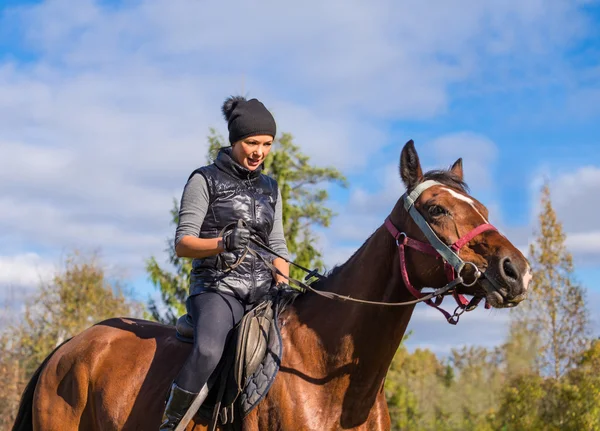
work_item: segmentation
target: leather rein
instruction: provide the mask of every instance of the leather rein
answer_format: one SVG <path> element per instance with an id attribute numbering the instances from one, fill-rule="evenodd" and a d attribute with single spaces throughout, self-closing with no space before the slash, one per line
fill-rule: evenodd
<path id="1" fill-rule="evenodd" d="M 459 285 L 473 286 L 483 274 L 473 262 L 465 262 L 458 254 L 461 248 L 482 232 L 489 231 L 498 231 L 493 225 L 486 223 L 478 226 L 449 246 L 438 237 L 414 205 L 420 195 L 430 187 L 444 184 L 431 180 L 427 180 L 415 187 L 410 194 L 405 193 L 402 197 L 404 207 L 423 233 L 429 242 L 425 243 L 408 237 L 406 233 L 399 231 L 388 216 L 384 224 L 389 233 L 395 238 L 398 249 L 399 261 L 403 281 L 408 291 L 417 299 L 409 301 L 392 303 L 364 300 L 331 292 L 315 290 L 311 285 L 282 274 L 277 268 L 256 250 L 247 247 L 235 266 L 249 253 L 258 258 L 268 267 L 275 272 L 300 288 L 302 292 L 309 291 L 326 298 L 365 304 L 384 306 L 403 306 L 412 305 L 423 302 L 441 312 L 450 324 L 456 325 L 461 315 L 466 311 L 473 311 L 484 297 L 475 296 L 469 301 L 462 295 L 457 293 L 455 288 Z M 408 274 L 405 254 L 406 246 L 444 260 L 444 269 L 449 282 L 444 286 L 429 293 L 421 292 L 411 284 Z M 260 241 L 251 237 L 251 242 L 259 247 L 308 273 L 305 280 L 311 277 L 326 278 L 315 270 L 309 270 L 281 256 Z M 452 315 L 440 307 L 444 295 L 452 294 L 457 306 Z M 473 280 L 467 284 L 463 277 L 463 271 L 470 266 L 474 271 Z M 489 304 L 485 303 L 485 308 L 490 308 Z"/>

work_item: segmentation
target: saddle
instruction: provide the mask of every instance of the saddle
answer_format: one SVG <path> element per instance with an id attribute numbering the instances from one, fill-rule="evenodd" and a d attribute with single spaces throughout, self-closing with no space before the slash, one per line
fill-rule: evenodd
<path id="1" fill-rule="evenodd" d="M 265 397 L 273 382 L 280 366 L 283 347 L 278 318 L 282 308 L 289 300 L 289 293 L 278 292 L 273 296 L 267 297 L 248 312 L 245 315 L 234 329 L 232 336 L 228 341 L 220 363 L 208 382 L 209 395 L 198 411 L 199 416 L 211 421 L 209 429 L 214 430 L 218 422 L 232 430 L 240 430 L 242 419 Z M 190 315 L 185 313 L 178 320 L 176 326 L 176 337 L 183 342 L 193 343 L 193 327 Z"/>

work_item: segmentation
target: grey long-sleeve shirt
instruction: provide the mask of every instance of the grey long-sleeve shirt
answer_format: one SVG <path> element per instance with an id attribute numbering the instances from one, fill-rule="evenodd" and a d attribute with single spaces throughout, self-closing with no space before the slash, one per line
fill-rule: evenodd
<path id="1" fill-rule="evenodd" d="M 200 232 L 203 221 L 209 206 L 209 194 L 207 184 L 205 178 L 199 174 L 195 174 L 189 179 L 184 188 L 181 201 L 179 215 L 179 222 L 176 230 L 175 239 L 175 247 L 183 237 L 187 235 L 198 237 Z M 275 216 L 273 229 L 269 236 L 269 246 L 280 255 L 289 260 L 289 253 L 283 231 L 282 216 L 282 199 L 279 190 L 275 210 Z"/>

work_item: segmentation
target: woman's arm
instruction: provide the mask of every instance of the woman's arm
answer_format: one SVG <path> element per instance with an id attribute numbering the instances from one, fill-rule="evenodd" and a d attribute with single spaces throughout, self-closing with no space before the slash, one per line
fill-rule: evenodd
<path id="1" fill-rule="evenodd" d="M 273 265 L 282 273 L 286 276 L 289 276 L 289 265 L 287 262 L 280 258 L 275 258 L 273 262 Z M 278 274 L 275 274 L 275 278 L 276 282 L 277 283 L 281 282 L 288 283 L 288 279 Z"/>
<path id="2" fill-rule="evenodd" d="M 201 238 L 189 236 L 183 236 L 176 245 L 175 250 L 178 257 L 197 258 L 203 258 L 219 254 L 225 250 L 223 246 L 223 240 L 221 237 L 217 238 Z"/>
<path id="3" fill-rule="evenodd" d="M 281 256 L 289 260 L 290 256 L 284 234 L 282 218 L 282 207 L 283 203 L 280 191 L 278 191 L 277 204 L 276 202 L 275 212 L 274 225 L 269 237 L 269 244 L 271 248 Z M 286 276 L 289 276 L 289 264 L 283 258 L 276 257 L 273 261 L 273 265 Z M 282 282 L 287 282 L 287 278 L 277 274 L 273 274 L 277 283 Z"/>
<path id="4" fill-rule="evenodd" d="M 196 174 L 191 177 L 186 184 L 183 191 L 179 213 L 179 218 L 175 236 L 175 251 L 178 257 L 197 258 L 203 258 L 221 253 L 224 250 L 222 238 L 199 238 L 201 227 L 209 205 L 209 193 L 205 178 L 200 174 Z"/>

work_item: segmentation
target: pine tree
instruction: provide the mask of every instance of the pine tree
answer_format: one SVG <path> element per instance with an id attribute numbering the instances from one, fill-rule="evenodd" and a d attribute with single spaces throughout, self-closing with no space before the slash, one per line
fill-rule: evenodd
<path id="1" fill-rule="evenodd" d="M 536 365 L 540 372 L 558 379 L 574 366 L 577 359 L 588 345 L 589 316 L 585 304 L 585 291 L 575 280 L 572 256 L 565 246 L 566 236 L 553 208 L 549 185 L 545 184 L 542 189 L 541 204 L 541 211 L 539 215 L 539 226 L 535 233 L 535 238 L 529 249 L 529 259 L 532 266 L 532 278 L 528 299 L 512 311 L 517 324 L 512 326 L 514 331 L 524 330 L 536 335 L 537 354 Z"/>
<path id="2" fill-rule="evenodd" d="M 316 237 L 313 230 L 314 226 L 328 227 L 332 218 L 335 214 L 325 204 L 329 197 L 327 190 L 317 186 L 324 182 L 333 182 L 346 188 L 347 184 L 345 177 L 336 169 L 332 167 L 318 167 L 310 164 L 310 158 L 300 152 L 299 147 L 293 143 L 292 135 L 284 133 L 278 141 L 276 148 L 265 162 L 265 173 L 276 179 L 282 195 L 283 209 L 282 213 L 284 233 L 289 251 L 296 263 L 310 269 L 323 267 L 322 254 L 315 246 L 316 242 Z M 301 279 L 306 275 L 302 270 L 292 266 L 290 270 L 290 277 Z"/>

